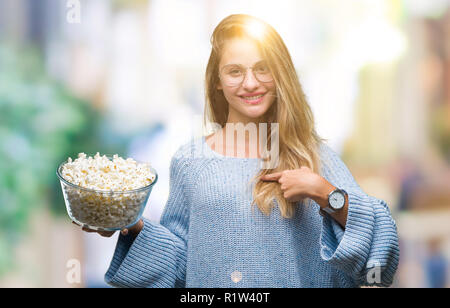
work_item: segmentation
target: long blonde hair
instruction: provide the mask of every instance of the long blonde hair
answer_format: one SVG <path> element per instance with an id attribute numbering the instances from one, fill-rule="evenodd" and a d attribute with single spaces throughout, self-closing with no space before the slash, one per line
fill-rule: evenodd
<path id="1" fill-rule="evenodd" d="M 267 140 L 269 145 L 271 138 L 270 123 L 279 123 L 279 163 L 275 169 L 263 169 L 252 179 L 255 184 L 253 190 L 253 206 L 255 202 L 262 213 L 269 215 L 274 206 L 273 197 L 278 201 L 279 209 L 283 217 L 288 218 L 292 217 L 295 211 L 295 203 L 287 201 L 283 196 L 279 183 L 260 181 L 260 176 L 284 170 L 297 169 L 305 165 L 318 174 L 321 166 L 318 151 L 318 146 L 323 139 L 319 137 L 315 130 L 313 114 L 307 102 L 288 50 L 279 34 L 271 26 L 257 18 L 248 15 L 236 14 L 227 17 L 221 21 L 214 31 L 211 38 L 212 49 L 206 71 L 205 82 L 205 109 L 204 120 L 205 124 L 209 122 L 217 123 L 223 128 L 226 124 L 228 113 L 228 103 L 225 98 L 222 90 L 216 89 L 219 81 L 219 65 L 224 44 L 227 40 L 237 37 L 244 37 L 252 39 L 257 45 L 264 59 L 268 62 L 276 87 L 277 99 L 267 112 L 268 132 Z M 254 35 L 248 25 L 256 25 L 262 29 L 259 35 Z"/>

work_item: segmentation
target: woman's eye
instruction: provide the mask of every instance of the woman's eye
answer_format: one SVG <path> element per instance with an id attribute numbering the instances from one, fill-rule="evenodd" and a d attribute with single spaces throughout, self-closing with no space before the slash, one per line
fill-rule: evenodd
<path id="1" fill-rule="evenodd" d="M 269 73 L 270 71 L 268 67 L 266 66 L 260 66 L 258 67 L 254 70 L 258 73 Z"/>
<path id="2" fill-rule="evenodd" d="M 240 75 L 241 73 L 241 71 L 237 69 L 236 69 L 229 71 L 229 74 L 234 75 Z"/>

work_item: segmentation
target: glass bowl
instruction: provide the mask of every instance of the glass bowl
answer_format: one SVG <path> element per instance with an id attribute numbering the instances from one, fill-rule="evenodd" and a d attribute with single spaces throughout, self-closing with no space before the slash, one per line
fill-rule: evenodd
<path id="1" fill-rule="evenodd" d="M 153 181 L 150 185 L 135 190 L 121 191 L 98 190 L 86 188 L 80 186 L 69 182 L 62 176 L 61 171 L 66 161 L 59 165 L 56 173 L 60 181 L 67 212 L 72 221 L 83 227 L 98 231 L 117 231 L 125 228 L 129 228 L 137 223 L 142 215 L 151 192 L 154 185 L 158 179 L 158 175 L 155 169 L 150 167 L 151 172 L 155 177 Z M 113 156 L 105 156 L 111 160 Z"/>

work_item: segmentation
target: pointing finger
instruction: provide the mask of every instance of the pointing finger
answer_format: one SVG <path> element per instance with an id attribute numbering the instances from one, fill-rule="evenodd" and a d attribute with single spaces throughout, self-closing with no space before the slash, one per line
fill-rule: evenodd
<path id="1" fill-rule="evenodd" d="M 264 181 L 278 181 L 280 178 L 282 174 L 282 172 L 278 172 L 276 173 L 268 174 L 261 177 L 261 180 Z"/>

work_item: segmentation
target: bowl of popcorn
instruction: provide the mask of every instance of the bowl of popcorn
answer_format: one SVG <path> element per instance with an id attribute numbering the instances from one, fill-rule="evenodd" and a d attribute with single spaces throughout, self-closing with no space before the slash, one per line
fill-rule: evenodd
<path id="1" fill-rule="evenodd" d="M 152 189 L 158 178 L 157 172 L 153 169 L 149 163 L 139 162 L 131 158 L 124 159 L 116 155 L 101 155 L 97 153 L 93 156 L 88 156 L 84 153 L 79 153 L 77 159 L 73 160 L 69 157 L 67 161 L 61 163 L 57 169 L 57 175 L 60 181 L 68 215 L 78 225 L 99 231 L 115 231 L 133 226 L 141 218 Z"/>

